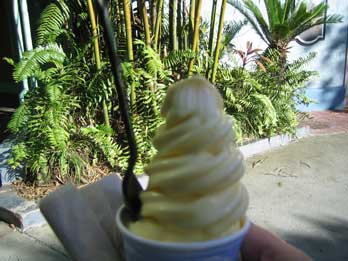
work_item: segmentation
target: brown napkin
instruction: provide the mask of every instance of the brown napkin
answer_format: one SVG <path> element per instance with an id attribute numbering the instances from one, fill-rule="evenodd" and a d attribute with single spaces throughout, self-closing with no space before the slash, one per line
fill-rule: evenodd
<path id="1" fill-rule="evenodd" d="M 105 261 L 112 260 L 114 261 L 123 260 L 121 252 L 122 249 L 120 236 L 116 228 L 115 219 L 116 212 L 123 202 L 120 178 L 117 175 L 113 174 L 104 178 L 99 181 L 79 189 L 70 184 L 65 185 L 49 195 L 40 201 L 40 209 L 49 224 L 67 251 L 74 260 L 89 261 L 101 260 Z"/>

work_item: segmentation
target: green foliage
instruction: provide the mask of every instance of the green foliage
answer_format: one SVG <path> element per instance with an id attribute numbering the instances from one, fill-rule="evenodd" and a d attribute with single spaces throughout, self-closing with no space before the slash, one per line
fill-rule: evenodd
<path id="1" fill-rule="evenodd" d="M 227 54 L 233 52 L 234 47 L 235 47 L 232 41 L 235 37 L 240 31 L 247 23 L 247 21 L 246 19 L 242 21 L 231 21 L 227 23 L 224 27 L 224 29 L 221 49 L 221 56 L 225 54 Z"/>
<path id="2" fill-rule="evenodd" d="M 94 162 L 98 159 L 97 155 L 99 154 L 104 155 L 109 164 L 113 167 L 118 166 L 122 167 L 126 167 L 126 163 L 125 158 L 121 156 L 123 152 L 119 145 L 115 143 L 114 139 L 112 137 L 113 133 L 113 129 L 105 125 L 99 125 L 86 127 L 81 128 L 81 134 L 84 136 L 86 140 L 90 141 L 95 147 L 93 147 L 95 156 L 94 157 Z"/>
<path id="3" fill-rule="evenodd" d="M 277 113 L 269 97 L 262 92 L 262 87 L 255 76 L 251 73 L 242 68 L 229 68 L 227 65 L 225 68 L 221 68 L 217 78 L 218 79 L 217 86 L 222 92 L 225 102 L 226 112 L 232 115 L 235 119 L 239 128 L 239 134 L 238 138 L 241 142 L 244 136 L 260 137 L 274 134 L 274 129 L 277 123 Z"/>
<path id="4" fill-rule="evenodd" d="M 39 24 L 37 31 L 37 35 L 36 44 L 41 45 L 54 42 L 60 34 L 66 32 L 62 27 L 67 21 L 69 17 L 69 9 L 67 5 L 62 1 L 57 1 L 57 3 L 52 3 L 47 6 L 43 11 L 40 17 Z"/>
<path id="5" fill-rule="evenodd" d="M 143 166 L 148 163 L 149 159 L 154 155 L 155 151 L 151 142 L 157 128 L 162 122 L 160 115 L 160 107 L 165 95 L 165 89 L 172 81 L 170 77 L 172 73 L 161 60 L 160 55 L 140 40 L 136 41 L 137 47 L 137 55 L 143 57 L 142 61 L 133 66 L 129 64 L 124 64 L 124 74 L 129 83 L 132 84 L 136 91 L 137 101 L 135 105 L 132 109 L 134 134 L 137 142 L 139 158 L 138 159 L 138 163 L 135 169 L 136 173 L 143 173 Z"/>
<path id="6" fill-rule="evenodd" d="M 32 50 L 23 53 L 21 61 L 17 64 L 15 66 L 13 77 L 17 83 L 18 82 L 22 81 L 30 77 L 34 77 L 41 78 L 41 72 L 40 67 L 48 63 L 52 63 L 57 67 L 62 67 L 66 56 L 63 50 L 60 46 L 55 43 L 51 43 L 45 46 L 40 46 Z"/>
<path id="7" fill-rule="evenodd" d="M 284 73 L 284 80 L 280 86 L 277 77 L 274 77 L 280 69 L 277 65 L 278 53 L 274 51 L 270 56 L 272 61 L 265 63 L 266 70 L 247 70 L 241 67 L 232 67 L 228 66 L 220 67 L 217 85 L 223 95 L 225 102 L 226 111 L 230 114 L 234 116 L 239 133 L 239 141 L 242 141 L 244 137 L 268 137 L 275 134 L 282 133 L 294 133 L 298 123 L 296 106 L 299 104 L 308 104 L 310 101 L 306 97 L 304 91 L 305 84 L 318 73 L 312 71 L 305 70 L 305 66 L 315 58 L 315 54 L 311 53 L 306 57 L 300 58 L 286 65 Z"/>
<path id="8" fill-rule="evenodd" d="M 267 72 L 258 72 L 256 75 L 264 88 L 265 93 L 271 100 L 278 113 L 279 121 L 276 132 L 283 132 L 294 133 L 295 129 L 298 124 L 297 117 L 297 112 L 296 105 L 301 104 L 307 105 L 311 102 L 305 95 L 305 84 L 314 77 L 319 75 L 314 71 L 309 71 L 304 68 L 316 57 L 316 53 L 309 53 L 306 57 L 302 57 L 287 64 L 285 67 L 283 80 L 280 85 L 278 79 L 272 76 L 277 75 L 280 69 L 275 63 L 267 64 Z M 275 51 L 269 54 L 271 58 L 274 62 L 279 58 L 280 54 Z"/>
<path id="9" fill-rule="evenodd" d="M 121 157 L 122 149 L 117 145 L 114 133 L 98 123 L 101 112 L 101 99 L 107 95 L 110 101 L 115 92 L 107 86 L 113 86 L 109 76 L 104 76 L 107 69 L 104 62 L 100 71 L 95 72 L 91 65 L 93 57 L 90 42 L 82 44 L 71 38 L 76 32 L 68 28 L 70 31 L 63 35 L 62 43 L 69 41 L 68 45 L 59 44 L 58 36 L 62 25 L 73 21 L 67 19 L 80 19 L 78 14 L 69 16 L 69 10 L 63 1 L 58 1 L 54 4 L 50 4 L 42 14 L 38 34 L 38 43 L 42 44 L 30 51 L 24 53 L 20 62 L 14 65 L 14 80 L 21 81 L 34 76 L 37 81 L 36 86 L 30 89 L 22 103 L 14 114 L 8 126 L 14 135 L 16 144 L 13 148 L 9 164 L 14 168 L 23 166 L 28 180 L 48 181 L 54 179 L 63 182 L 69 180 L 78 182 L 82 178 L 86 178 L 94 167 L 105 166 L 112 168 L 125 164 Z M 83 46 L 76 48 L 69 48 L 80 44 Z"/>
<path id="10" fill-rule="evenodd" d="M 285 49 L 290 41 L 294 40 L 299 34 L 316 25 L 327 23 L 333 23 L 342 22 L 342 17 L 337 15 L 330 15 L 326 17 L 324 15 L 328 7 L 325 3 L 319 3 L 312 8 L 311 9 L 306 1 L 302 1 L 288 0 L 284 1 L 278 0 L 265 0 L 263 1 L 266 8 L 266 13 L 265 15 L 253 0 L 244 0 L 240 1 L 236 0 L 228 0 L 229 3 L 241 13 L 242 13 L 258 34 L 269 46 L 276 48 L 281 48 Z"/>
<path id="11" fill-rule="evenodd" d="M 154 32 L 159 1 L 151 1 L 148 16 L 152 30 L 149 41 L 145 40 L 143 19 L 137 11 L 131 9 L 132 25 L 126 29 L 132 31 L 133 41 L 127 43 L 123 1 L 111 0 L 109 4 L 113 25 L 116 32 L 117 50 L 123 62 L 122 67 L 138 151 L 136 173 L 143 173 L 143 168 L 156 152 L 151 142 L 156 130 L 163 122 L 159 111 L 168 86 L 175 81 L 187 77 L 190 63 L 194 61 L 192 72 L 209 76 L 214 65 L 217 66 L 216 85 L 224 96 L 226 112 L 234 117 L 236 131 L 240 141 L 247 137 L 263 137 L 285 132 L 293 133 L 297 124 L 295 104 L 311 102 L 304 96 L 303 86 L 316 73 L 304 70 L 304 66 L 314 58 L 313 54 L 289 63 L 276 48 L 266 50 L 267 57 L 262 55 L 247 42 L 247 51 L 234 50 L 233 39 L 248 21 L 266 42 L 271 44 L 270 39 L 289 39 L 306 26 L 286 28 L 277 21 L 282 17 L 284 23 L 295 24 L 305 17 L 318 17 L 322 9 L 309 14 L 308 10 L 292 9 L 291 0 L 276 6 L 279 1 L 269 1 L 267 13 L 272 19 L 267 23 L 253 1 L 245 0 L 243 6 L 240 2 L 229 0 L 245 15 L 246 20 L 225 24 L 221 40 L 217 43 L 214 37 L 214 28 L 208 21 L 201 21 L 197 51 L 191 50 L 193 36 L 190 27 L 188 10 L 184 8 L 178 9 L 177 30 L 169 26 L 169 18 L 165 6 L 157 32 L 159 39 L 155 41 Z M 92 29 L 89 23 L 86 0 L 57 0 L 48 5 L 41 15 L 37 35 L 37 48 L 25 53 L 18 64 L 7 58 L 8 63 L 14 65 L 14 79 L 18 82 L 34 77 L 38 83 L 26 94 L 24 101 L 15 112 L 8 126 L 14 135 L 15 142 L 9 163 L 13 168 L 24 167 L 27 179 L 45 181 L 56 179 L 62 182 L 70 180 L 77 182 L 92 175 L 94 168 L 102 167 L 110 170 L 123 170 L 127 167 L 128 151 L 125 132 L 120 115 L 118 101 L 105 44 L 102 34 L 98 35 L 100 67 L 96 68 Z M 236 59 L 242 59 L 242 65 L 231 66 L 213 58 L 214 43 L 222 48 L 220 59 L 226 55 Z M 134 50 L 134 59 L 128 61 L 127 50 Z M 107 115 L 110 119 L 110 127 L 104 122 Z M 333 16 L 329 18 L 332 23 L 338 18 Z"/>

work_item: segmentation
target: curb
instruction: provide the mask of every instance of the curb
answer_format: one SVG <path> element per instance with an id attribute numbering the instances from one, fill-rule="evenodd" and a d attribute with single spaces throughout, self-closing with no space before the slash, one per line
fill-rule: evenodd
<path id="1" fill-rule="evenodd" d="M 0 190 L 0 220 L 5 222 L 9 224 L 12 224 L 18 228 L 23 232 L 30 228 L 45 225 L 46 221 L 40 211 L 38 205 L 35 201 L 25 199 L 18 196 L 16 192 L 11 185 L 4 185 Z"/>
<path id="2" fill-rule="evenodd" d="M 23 231 L 27 230 L 27 229 L 44 225 L 47 223 L 40 211 L 37 202 L 26 200 L 18 196 L 9 183 L 0 188 L 0 220 L 16 226 Z M 239 147 L 245 158 L 283 146 L 302 138 L 310 136 L 310 129 L 309 125 L 304 127 L 298 128 L 295 135 L 289 135 L 285 134 L 259 140 Z M 139 181 L 144 189 L 147 185 L 148 181 L 148 175 L 142 175 L 138 177 Z M 6 175 L 6 173 L 0 173 L 2 175 Z"/>
<path id="3" fill-rule="evenodd" d="M 284 134 L 271 137 L 272 138 L 267 138 L 256 141 L 239 147 L 240 151 L 241 151 L 245 158 L 251 157 L 251 156 L 271 150 L 288 144 L 297 140 L 301 138 L 307 137 L 311 135 L 310 127 L 309 126 L 305 126 L 305 127 L 298 128 L 295 135 Z"/>

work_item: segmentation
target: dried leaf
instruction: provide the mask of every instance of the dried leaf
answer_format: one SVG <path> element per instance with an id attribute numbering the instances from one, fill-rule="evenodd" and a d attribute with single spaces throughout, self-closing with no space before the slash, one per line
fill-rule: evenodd
<path id="1" fill-rule="evenodd" d="M 272 61 L 268 58 L 262 55 L 259 55 L 260 58 L 265 61 L 269 63 L 272 63 Z"/>
<path id="2" fill-rule="evenodd" d="M 255 62 L 263 72 L 266 72 L 266 68 L 265 67 L 261 62 L 256 60 Z"/>

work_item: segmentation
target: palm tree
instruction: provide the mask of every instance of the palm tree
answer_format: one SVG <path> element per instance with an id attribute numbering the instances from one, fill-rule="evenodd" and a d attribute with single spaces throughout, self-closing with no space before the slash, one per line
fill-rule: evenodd
<path id="1" fill-rule="evenodd" d="M 321 3 L 310 8 L 306 1 L 286 0 L 263 0 L 266 10 L 266 14 L 262 13 L 259 7 L 255 4 L 253 0 L 227 0 L 229 4 L 236 8 L 248 21 L 256 32 L 267 45 L 269 49 L 273 49 L 279 52 L 280 58 L 279 62 L 281 67 L 285 66 L 286 62 L 288 46 L 290 42 L 303 32 L 317 25 L 321 25 L 327 23 L 333 23 L 342 22 L 342 17 L 338 15 L 325 16 L 328 6 L 327 4 Z"/>

